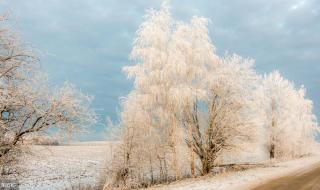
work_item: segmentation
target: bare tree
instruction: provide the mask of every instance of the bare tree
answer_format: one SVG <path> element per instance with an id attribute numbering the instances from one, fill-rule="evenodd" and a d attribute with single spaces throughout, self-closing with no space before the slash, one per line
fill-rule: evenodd
<path id="1" fill-rule="evenodd" d="M 85 95 L 75 89 L 73 85 L 66 83 L 62 88 L 58 89 L 52 88 L 48 82 L 46 76 L 39 68 L 39 64 L 37 59 L 29 48 L 25 45 L 21 43 L 19 39 L 7 25 L 5 19 L 0 22 L 0 115 L 0 160 L 6 160 L 8 157 L 13 156 L 23 142 L 24 137 L 30 134 L 36 134 L 50 131 L 63 132 L 62 134 L 71 134 L 76 131 L 95 122 L 95 114 L 90 108 L 91 97 Z"/>
<path id="2" fill-rule="evenodd" d="M 9 114 L 8 110 L 10 110 L 17 106 L 21 103 L 15 100 L 15 93 L 29 75 L 29 69 L 35 67 L 36 60 L 29 48 L 23 47 L 19 41 L 17 36 L 10 27 L 10 24 L 8 23 L 7 16 L 0 17 L 0 137 L 0 162 L 1 170 L 4 170 L 3 166 L 8 166 L 14 162 L 15 162 L 17 157 L 18 157 L 19 149 L 15 149 L 15 151 L 11 151 L 12 155 L 11 157 L 7 156 L 4 159 L 4 155 L 8 153 L 11 149 L 12 145 L 9 141 L 13 141 L 13 136 L 14 134 L 8 126 L 13 122 L 13 114 Z"/>

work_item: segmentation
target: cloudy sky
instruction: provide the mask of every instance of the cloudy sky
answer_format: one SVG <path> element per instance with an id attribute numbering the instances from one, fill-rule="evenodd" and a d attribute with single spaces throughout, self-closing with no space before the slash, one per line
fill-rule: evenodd
<path id="1" fill-rule="evenodd" d="M 0 12 L 10 11 L 11 21 L 20 33 L 24 41 L 32 44 L 40 57 L 43 69 L 47 71 L 54 84 L 61 84 L 67 80 L 77 85 L 82 91 L 95 96 L 93 106 L 100 118 L 100 123 L 94 127 L 92 133 L 83 137 L 82 140 L 102 140 L 105 136 L 103 122 L 108 115 L 116 122 L 119 105 L 119 97 L 124 96 L 128 93 L 132 85 L 121 72 L 121 67 L 130 63 L 128 57 L 135 32 L 142 21 L 146 8 L 160 8 L 162 0 L 23 0 L 0 0 Z M 314 0 L 234 0 L 230 1 L 220 0 L 171 0 L 172 10 L 175 19 L 188 20 L 194 15 L 203 16 L 210 19 L 210 34 L 219 54 L 222 55 L 226 52 L 238 54 L 256 59 L 256 69 L 262 74 L 277 69 L 286 77 L 298 86 L 304 84 L 307 89 L 307 96 L 314 101 L 315 112 L 320 119 L 320 1 Z"/>

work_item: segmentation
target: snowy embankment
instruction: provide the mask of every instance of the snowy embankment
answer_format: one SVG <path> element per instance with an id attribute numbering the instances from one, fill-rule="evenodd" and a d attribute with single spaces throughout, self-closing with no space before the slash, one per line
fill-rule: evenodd
<path id="1" fill-rule="evenodd" d="M 259 167 L 237 172 L 230 172 L 224 173 L 214 176 L 208 176 L 191 179 L 184 180 L 167 185 L 161 185 L 150 188 L 151 189 L 155 189 L 162 190 L 160 189 L 181 190 L 246 190 L 250 189 L 255 186 L 273 179 L 283 176 L 288 175 L 295 172 L 307 170 L 311 169 L 319 165 L 320 161 L 320 156 L 314 156 L 310 157 L 306 157 L 294 160 L 274 163 L 266 163 L 264 167 Z"/>
<path id="2" fill-rule="evenodd" d="M 111 143 L 105 142 L 95 142 L 91 143 L 78 143 L 69 145 L 57 146 L 30 146 L 30 153 L 23 158 L 20 166 L 23 171 L 17 178 L 18 178 L 20 184 L 19 188 L 22 190 L 27 190 L 31 189 L 35 190 L 54 189 L 60 189 L 69 188 L 72 186 L 81 184 L 81 186 L 93 186 L 97 184 L 100 178 L 101 173 L 104 171 L 108 156 L 110 153 Z"/>

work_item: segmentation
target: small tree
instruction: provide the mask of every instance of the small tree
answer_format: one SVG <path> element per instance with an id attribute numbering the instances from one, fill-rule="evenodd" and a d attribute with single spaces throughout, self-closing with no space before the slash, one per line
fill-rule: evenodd
<path id="1" fill-rule="evenodd" d="M 11 109 L 16 106 L 19 106 L 19 102 L 15 99 L 15 91 L 19 90 L 19 87 L 23 87 L 22 83 L 27 78 L 29 74 L 29 70 L 35 67 L 36 58 L 32 54 L 31 50 L 27 48 L 20 44 L 18 38 L 11 29 L 6 16 L 0 18 L 0 138 L 0 173 L 4 172 L 4 166 L 7 166 L 6 169 L 10 167 L 10 165 L 14 163 L 18 157 L 19 149 L 15 148 L 15 151 L 11 151 L 11 156 L 3 155 L 9 153 L 8 149 L 12 150 L 12 144 L 8 141 L 12 141 L 14 133 L 7 127 L 13 122 L 13 115 L 8 113 L 7 110 Z"/>
<path id="2" fill-rule="evenodd" d="M 36 134 L 46 132 L 61 132 L 60 135 L 65 134 L 71 134 L 76 131 L 95 122 L 95 113 L 89 108 L 91 98 L 77 91 L 72 84 L 67 83 L 60 89 L 56 89 L 50 88 L 49 84 L 45 75 L 39 68 L 37 60 L 29 49 L 19 42 L 18 37 L 7 27 L 6 23 L 2 19 L 0 33 L 0 130 L 1 134 L 0 145 L 0 163 L 6 163 L 6 160 L 12 160 L 11 158 L 15 156 L 15 153 L 23 142 L 24 137 L 30 134 Z"/>

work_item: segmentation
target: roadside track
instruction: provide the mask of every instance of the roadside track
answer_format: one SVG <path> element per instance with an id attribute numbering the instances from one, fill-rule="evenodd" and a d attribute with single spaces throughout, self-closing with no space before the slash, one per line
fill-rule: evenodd
<path id="1" fill-rule="evenodd" d="M 256 187 L 252 188 L 252 190 L 320 190 L 320 163 L 314 167 L 314 169 L 309 170 L 292 174 L 288 176 L 281 177 L 270 181 Z"/>

